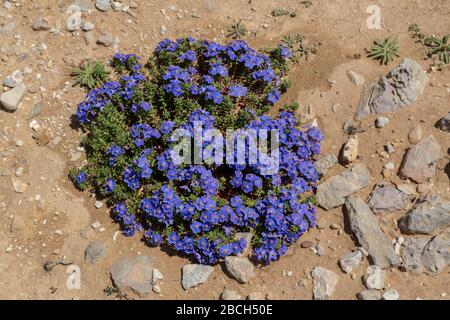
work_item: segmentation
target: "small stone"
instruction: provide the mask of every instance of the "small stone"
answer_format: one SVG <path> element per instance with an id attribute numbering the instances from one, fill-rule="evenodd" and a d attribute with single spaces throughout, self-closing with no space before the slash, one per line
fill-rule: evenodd
<path id="1" fill-rule="evenodd" d="M 164 278 L 163 274 L 157 269 L 155 267 L 152 271 L 152 281 L 155 285 L 158 282 L 163 280 Z"/>
<path id="2" fill-rule="evenodd" d="M 159 30 L 159 32 L 161 35 L 165 35 L 167 33 L 167 29 L 166 26 L 162 25 Z"/>
<path id="3" fill-rule="evenodd" d="M 364 290 L 357 293 L 357 298 L 360 300 L 381 300 L 381 295 L 380 291 L 376 290 Z"/>
<path id="4" fill-rule="evenodd" d="M 19 69 L 14 71 L 3 80 L 3 85 L 7 87 L 12 88 L 16 87 L 18 84 L 23 82 L 23 78 L 24 76 L 22 70 Z"/>
<path id="5" fill-rule="evenodd" d="M 356 250 L 347 253 L 340 258 L 339 260 L 339 264 L 344 273 L 351 273 L 356 267 L 360 265 L 363 259 L 363 255 L 361 251 L 360 250 Z"/>
<path id="6" fill-rule="evenodd" d="M 206 282 L 211 274 L 214 270 L 214 268 L 210 266 L 197 264 L 189 264 L 182 267 L 182 285 L 184 289 L 188 289 L 197 286 Z"/>
<path id="7" fill-rule="evenodd" d="M 104 12 L 108 11 L 111 7 L 110 0 L 95 0 L 95 7 L 100 11 Z"/>
<path id="8" fill-rule="evenodd" d="M 418 125 L 412 129 L 409 133 L 408 135 L 408 139 L 411 144 L 415 144 L 419 142 L 422 138 L 423 134 L 423 132 L 420 126 L 421 125 Z"/>
<path id="9" fill-rule="evenodd" d="M 49 31 L 51 28 L 47 21 L 42 17 L 40 16 L 36 18 L 35 19 L 32 24 L 32 29 L 35 31 Z"/>
<path id="10" fill-rule="evenodd" d="M 63 235 L 63 231 L 59 229 L 58 229 L 53 232 L 57 235 Z"/>
<path id="11" fill-rule="evenodd" d="M 101 224 L 99 221 L 95 221 L 95 222 L 91 224 L 91 227 L 96 230 L 100 228 L 101 228 L 102 225 Z"/>
<path id="12" fill-rule="evenodd" d="M 9 111 L 16 111 L 20 103 L 25 96 L 27 92 L 27 87 L 20 83 L 12 89 L 1 94 L 0 99 L 0 101 L 2 105 L 5 109 Z"/>
<path id="13" fill-rule="evenodd" d="M 310 248 L 314 246 L 314 243 L 312 241 L 306 240 L 302 242 L 301 245 L 302 248 Z"/>
<path id="14" fill-rule="evenodd" d="M 249 294 L 246 299 L 249 300 L 264 300 L 264 299 L 263 295 L 259 292 L 253 292 Z"/>
<path id="15" fill-rule="evenodd" d="M 237 292 L 229 289 L 225 288 L 221 295 L 221 299 L 224 300 L 241 300 L 242 298 Z"/>
<path id="16" fill-rule="evenodd" d="M 311 273 L 311 275 L 313 278 L 314 285 L 313 294 L 315 300 L 327 300 L 331 298 L 335 291 L 339 278 L 336 274 L 331 271 L 321 267 L 315 267 Z"/>
<path id="17" fill-rule="evenodd" d="M 400 296 L 400 295 L 395 289 L 391 289 L 384 292 L 382 296 L 383 300 L 398 300 Z"/>
<path id="18" fill-rule="evenodd" d="M 418 183 L 425 182 L 429 179 L 435 176 L 435 170 L 437 162 L 442 156 L 441 147 L 433 135 L 431 135 L 423 139 L 406 151 L 399 171 L 400 176 L 406 178 L 410 178 Z"/>
<path id="19" fill-rule="evenodd" d="M 161 289 L 159 285 L 158 284 L 155 284 L 153 285 L 152 286 L 153 293 L 154 292 L 158 294 L 161 294 Z"/>
<path id="20" fill-rule="evenodd" d="M 375 265 L 369 265 L 364 276 L 364 280 L 365 284 L 368 289 L 376 289 L 380 290 L 384 288 L 384 283 L 386 275 L 386 272 L 379 267 Z"/>
<path id="21" fill-rule="evenodd" d="M 13 190 L 17 193 L 22 194 L 20 193 L 25 193 L 28 187 L 28 185 L 20 180 L 16 178 L 12 178 Z"/>
<path id="22" fill-rule="evenodd" d="M 436 127 L 443 131 L 448 132 L 450 132 L 450 111 L 447 115 L 442 118 L 436 123 Z"/>
<path id="23" fill-rule="evenodd" d="M 114 263 L 110 269 L 111 277 L 116 287 L 123 291 L 128 289 L 141 296 L 149 293 L 153 290 L 152 281 L 152 270 L 154 266 L 154 258 L 149 256 L 133 256 L 135 257 L 124 258 Z"/>
<path id="24" fill-rule="evenodd" d="M 95 208 L 99 209 L 103 206 L 103 202 L 102 202 L 98 200 L 97 200 L 94 205 L 95 207 Z"/>
<path id="25" fill-rule="evenodd" d="M 353 136 L 355 137 L 350 137 L 347 141 L 343 146 L 341 150 L 340 156 L 342 164 L 346 165 L 351 163 L 355 161 L 357 159 L 358 155 L 358 140 L 357 136 Z"/>
<path id="26" fill-rule="evenodd" d="M 75 15 L 67 18 L 66 23 L 66 27 L 67 31 L 72 32 L 80 30 L 82 22 L 80 17 L 79 17 Z"/>
<path id="27" fill-rule="evenodd" d="M 101 36 L 97 39 L 97 44 L 105 47 L 109 47 L 113 45 L 115 41 L 115 37 L 113 35 L 109 34 L 105 34 Z"/>
<path id="28" fill-rule="evenodd" d="M 338 163 L 338 159 L 336 155 L 332 154 L 323 157 L 316 162 L 316 169 L 319 174 L 319 175 L 323 175 L 332 167 Z"/>
<path id="29" fill-rule="evenodd" d="M 42 105 L 41 101 L 38 101 L 33 107 L 33 108 L 28 117 L 28 120 L 30 120 L 40 115 L 42 111 Z"/>
<path id="30" fill-rule="evenodd" d="M 93 263 L 93 264 L 98 262 L 106 255 L 108 246 L 107 247 L 107 242 L 103 241 L 92 241 L 87 247 L 85 250 L 85 261 L 89 263 Z"/>
<path id="31" fill-rule="evenodd" d="M 323 256 L 325 254 L 325 250 L 322 245 L 318 244 L 316 246 L 316 254 L 319 256 Z"/>
<path id="32" fill-rule="evenodd" d="M 388 142 L 385 146 L 385 149 L 388 154 L 392 154 L 395 153 L 396 149 L 395 151 L 395 148 L 392 143 Z"/>
<path id="33" fill-rule="evenodd" d="M 389 118 L 381 116 L 379 117 L 375 120 L 375 126 L 378 128 L 383 128 L 388 125 L 390 121 Z"/>
<path id="34" fill-rule="evenodd" d="M 95 25 L 93 23 L 89 22 L 83 22 L 82 25 L 82 30 L 86 32 L 91 31 L 95 29 Z"/>
<path id="35" fill-rule="evenodd" d="M 378 184 L 374 190 L 371 194 L 369 198 L 369 204 L 372 209 L 376 212 L 392 212 L 400 210 L 407 206 L 408 195 L 402 192 L 393 186 L 389 185 Z"/>
<path id="36" fill-rule="evenodd" d="M 227 256 L 225 259 L 225 265 L 228 271 L 238 282 L 242 283 L 246 283 L 255 276 L 254 271 L 254 267 L 252 263 L 245 257 Z"/>

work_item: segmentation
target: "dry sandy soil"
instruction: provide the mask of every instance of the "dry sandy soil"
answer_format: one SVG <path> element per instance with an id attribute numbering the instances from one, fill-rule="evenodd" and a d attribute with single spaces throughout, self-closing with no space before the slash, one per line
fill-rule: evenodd
<path id="1" fill-rule="evenodd" d="M 351 275 L 343 273 L 338 266 L 339 257 L 356 246 L 350 234 L 345 232 L 342 208 L 318 212 L 320 224 L 327 228 L 310 230 L 280 261 L 256 270 L 257 276 L 249 283 L 242 285 L 229 277 L 217 265 L 208 282 L 195 289 L 183 290 L 180 281 L 182 267 L 188 260 L 145 245 L 139 237 L 127 238 L 117 234 L 118 225 L 114 224 L 106 207 L 95 208 L 95 197 L 77 191 L 67 177 L 68 169 L 83 164 L 84 154 L 79 147 L 81 133 L 70 127 L 70 118 L 84 94 L 80 88 L 71 86 L 70 70 L 85 58 L 94 58 L 106 62 L 116 50 L 148 57 L 156 43 L 161 39 L 191 36 L 225 41 L 226 30 L 233 20 L 242 19 L 251 32 L 246 38 L 255 49 L 278 43 L 283 36 L 302 32 L 310 44 L 320 44 L 318 52 L 310 59 L 292 67 L 289 74 L 293 84 L 280 103 L 297 101 L 303 106 L 311 106 L 325 135 L 322 155 L 337 154 L 347 137 L 342 128 L 343 122 L 352 119 L 362 90 L 349 80 L 347 72 L 350 68 L 370 80 L 385 74 L 405 57 L 410 57 L 427 69 L 431 61 L 424 60 L 425 50 L 410 38 L 408 27 L 410 23 L 418 23 L 427 34 L 442 34 L 450 31 L 450 0 L 427 0 L 367 1 L 345 0 L 326 1 L 312 0 L 312 6 L 305 8 L 301 1 L 245 0 L 197 0 L 175 1 L 135 0 L 131 7 L 132 14 L 114 11 L 100 12 L 91 5 L 91 10 L 83 13 L 83 19 L 95 23 L 95 29 L 88 34 L 82 31 L 68 32 L 65 27 L 66 9 L 74 0 L 43 1 L 14 0 L 0 8 L 2 31 L 0 35 L 0 79 L 4 78 L 16 69 L 32 69 L 23 80 L 30 90 L 15 113 L 0 111 L 0 299 L 115 299 L 102 291 L 111 284 L 108 268 L 120 258 L 140 254 L 156 257 L 156 267 L 165 275 L 160 294 L 152 293 L 143 299 L 218 299 L 224 287 L 235 290 L 243 297 L 257 291 L 274 299 L 312 299 L 312 280 L 309 273 L 315 266 L 322 266 L 338 274 L 340 279 L 332 299 L 355 299 L 358 292 L 365 289 L 362 278 L 369 263 L 366 259 Z M 434 123 L 450 110 L 450 67 L 442 71 L 430 72 L 427 87 L 417 102 L 408 108 L 389 114 L 390 124 L 381 130 L 371 127 L 360 135 L 359 162 L 365 163 L 372 175 L 370 185 L 357 194 L 365 199 L 376 183 L 383 180 L 381 173 L 386 162 L 391 160 L 397 169 L 408 146 L 407 134 L 415 126 L 420 123 L 425 135 L 433 134 L 444 150 L 447 164 L 450 135 L 434 128 Z M 436 276 L 414 275 L 393 268 L 388 270 L 386 286 L 398 290 L 401 299 L 450 299 L 450 277 L 448 268 Z M 366 57 L 365 51 L 374 40 L 393 35 L 400 44 L 400 57 L 386 67 Z M 81 267 L 81 290 L 71 290 L 66 287 L 66 266 L 57 265 L 49 273 L 42 268 L 45 261 L 62 257 Z M 84 250 L 91 240 L 106 240 L 109 247 L 107 256 L 96 265 L 84 262 Z M 393 221 L 404 215 L 404 211 L 380 216 L 380 223 L 389 240 L 402 235 Z M 450 198 L 450 182 L 442 167 L 438 166 L 437 177 L 428 184 L 432 190 Z M 382 30 L 367 30 L 367 6 L 375 4 L 381 7 Z M 45 17 L 52 27 L 60 27 L 58 35 L 47 31 L 33 31 L 31 25 L 37 16 Z M 103 33 L 114 35 L 119 40 L 114 48 L 99 46 L 94 41 Z M 322 257 L 299 245 L 304 240 L 320 243 L 326 251 Z M 34 119 L 40 127 L 37 132 L 30 128 L 30 112 L 39 100 L 42 104 L 42 113 Z M 395 142 L 397 151 L 387 160 L 379 155 L 387 141 Z M 270 13 L 276 7 L 283 7 L 296 12 L 296 16 L 273 18 Z M 362 129 L 372 125 L 375 117 L 371 116 L 356 124 Z M 14 192 L 12 180 L 25 183 L 23 193 Z M 339 164 L 328 172 L 324 179 L 341 172 L 344 168 Z M 104 228 L 101 233 L 90 226 L 98 220 Z M 398 176 L 392 175 L 387 181 L 403 182 Z M 168 29 L 165 35 L 159 33 L 163 24 Z M 339 225 L 338 229 L 328 228 L 332 224 Z"/>

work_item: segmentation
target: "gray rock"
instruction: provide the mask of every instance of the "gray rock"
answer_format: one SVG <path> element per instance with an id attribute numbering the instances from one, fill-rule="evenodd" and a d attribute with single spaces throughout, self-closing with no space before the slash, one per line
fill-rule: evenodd
<path id="1" fill-rule="evenodd" d="M 81 27 L 83 31 L 88 32 L 94 30 L 95 26 L 93 23 L 89 22 L 83 22 Z"/>
<path id="2" fill-rule="evenodd" d="M 313 278 L 314 289 L 313 290 L 313 295 L 315 300 L 327 300 L 331 298 L 335 291 L 337 284 L 339 280 L 339 276 L 331 271 L 321 267 L 317 267 L 313 269 L 311 274 Z"/>
<path id="3" fill-rule="evenodd" d="M 243 298 L 235 291 L 231 290 L 227 288 L 225 288 L 221 295 L 221 299 L 224 300 L 240 300 Z"/>
<path id="4" fill-rule="evenodd" d="M 386 276 L 386 272 L 379 267 L 375 265 L 369 265 L 364 276 L 364 282 L 367 288 L 370 289 L 376 289 L 380 290 L 384 288 L 384 283 Z"/>
<path id="5" fill-rule="evenodd" d="M 107 242 L 103 241 L 92 241 L 87 247 L 85 251 L 85 261 L 89 263 L 96 263 L 98 262 L 106 255 L 108 247 Z"/>
<path id="6" fill-rule="evenodd" d="M 246 283 L 255 276 L 254 272 L 254 268 L 253 264 L 249 260 L 249 259 L 245 257 L 227 256 L 225 259 L 225 265 L 228 271 L 238 282 L 242 283 Z"/>
<path id="7" fill-rule="evenodd" d="M 254 292 L 250 293 L 247 297 L 246 300 L 264 300 L 263 295 L 259 292 Z"/>
<path id="8" fill-rule="evenodd" d="M 357 298 L 360 300 L 381 300 L 381 295 L 380 291 L 376 290 L 364 290 L 357 293 Z"/>
<path id="9" fill-rule="evenodd" d="M 32 29 L 35 31 L 48 31 L 52 28 L 51 27 L 48 23 L 43 17 L 39 16 L 33 21 L 32 25 Z"/>
<path id="10" fill-rule="evenodd" d="M 384 292 L 382 296 L 383 300 L 398 300 L 400 296 L 400 295 L 395 289 L 391 289 Z"/>
<path id="11" fill-rule="evenodd" d="M 339 260 L 339 264 L 344 273 L 351 273 L 356 267 L 360 265 L 363 259 L 363 255 L 361 251 L 360 250 L 356 250 L 347 253 L 340 258 Z"/>
<path id="12" fill-rule="evenodd" d="M 396 266 L 400 264 L 400 260 L 395 253 L 390 241 L 386 237 L 380 227 L 376 217 L 367 204 L 355 196 L 349 196 L 345 202 L 346 215 L 351 229 L 358 241 L 360 245 L 368 251 L 373 263 L 382 268 L 387 268 L 391 266 Z"/>
<path id="13" fill-rule="evenodd" d="M 107 11 L 111 8 L 110 0 L 95 0 L 95 7 L 100 11 L 106 12 Z"/>
<path id="14" fill-rule="evenodd" d="M 431 234 L 437 229 L 450 225 L 450 202 L 442 201 L 437 194 L 428 194 L 420 199 L 417 205 L 399 221 L 399 227 L 402 232 L 408 234 Z"/>
<path id="15" fill-rule="evenodd" d="M 135 257 L 124 258 L 114 263 L 110 269 L 111 276 L 114 283 L 120 290 L 130 290 L 141 296 L 150 293 L 152 290 L 152 270 L 154 266 L 154 258 L 149 256 L 133 256 Z"/>
<path id="16" fill-rule="evenodd" d="M 336 155 L 332 154 L 327 155 L 319 159 L 316 163 L 316 168 L 319 175 L 323 175 L 332 167 L 338 163 L 338 159 Z"/>
<path id="17" fill-rule="evenodd" d="M 66 27 L 67 31 L 72 32 L 79 30 L 80 30 L 82 22 L 81 18 L 80 17 L 76 15 L 71 15 L 73 16 L 69 16 L 66 21 Z"/>
<path id="18" fill-rule="evenodd" d="M 19 84 L 14 88 L 1 94 L 0 99 L 0 101 L 2 105 L 5 109 L 9 111 L 16 111 L 20 103 L 25 96 L 27 92 L 27 88 L 24 84 Z"/>
<path id="19" fill-rule="evenodd" d="M 165 35 L 167 32 L 167 27 L 163 25 L 162 25 L 159 30 L 159 32 L 161 35 Z"/>
<path id="20" fill-rule="evenodd" d="M 3 81 L 3 85 L 7 87 L 12 88 L 16 87 L 18 84 L 23 82 L 23 76 L 24 78 L 23 72 L 19 69 L 17 69 L 7 76 Z"/>
<path id="21" fill-rule="evenodd" d="M 97 40 L 97 44 L 105 47 L 109 47 L 113 45 L 115 41 L 115 37 L 114 36 L 109 34 L 107 34 L 100 36 Z"/>
<path id="22" fill-rule="evenodd" d="M 40 115 L 42 111 L 42 105 L 41 101 L 38 101 L 33 107 L 33 108 L 30 113 L 27 119 L 30 120 Z"/>
<path id="23" fill-rule="evenodd" d="M 15 23 L 14 20 L 10 19 L 9 18 L 6 22 L 1 24 L 0 27 L 0 34 L 9 34 L 13 32 L 15 27 Z"/>
<path id="24" fill-rule="evenodd" d="M 443 271 L 450 263 L 450 230 L 445 231 L 432 238 L 430 242 L 426 244 L 422 252 L 421 260 L 423 266 L 426 273 L 431 275 L 439 273 Z"/>
<path id="25" fill-rule="evenodd" d="M 344 204 L 346 197 L 362 189 L 368 185 L 370 177 L 369 171 L 367 169 L 363 164 L 356 164 L 350 169 L 345 171 L 340 174 L 335 176 L 320 184 L 317 189 L 317 199 L 320 206 L 327 210 L 337 207 Z"/>
<path id="26" fill-rule="evenodd" d="M 366 86 L 362 93 L 356 114 L 356 118 L 360 119 L 370 114 L 376 114 L 396 111 L 403 108 L 407 107 L 416 101 L 423 91 L 428 80 L 427 74 L 418 63 L 411 59 L 405 58 L 400 64 L 390 71 L 388 75 Z"/>
<path id="27" fill-rule="evenodd" d="M 379 184 L 375 188 L 371 194 L 368 202 L 371 208 L 376 212 L 392 212 L 403 209 L 407 206 L 408 195 L 407 195 L 391 185 L 387 185 Z"/>
<path id="28" fill-rule="evenodd" d="M 210 266 L 197 264 L 189 264 L 182 267 L 182 285 L 184 289 L 188 289 L 199 285 L 205 283 L 208 279 L 210 275 L 214 270 L 214 268 Z"/>
<path id="29" fill-rule="evenodd" d="M 403 245 L 402 250 L 402 259 L 403 261 L 401 267 L 406 271 L 410 272 L 414 274 L 419 274 L 425 271 L 422 262 L 422 253 L 425 247 L 431 239 L 428 237 L 412 237 L 407 240 Z"/>
<path id="30" fill-rule="evenodd" d="M 347 74 L 349 78 L 353 83 L 354 84 L 359 87 L 364 85 L 366 81 L 366 79 L 361 75 L 352 70 L 348 70 L 347 73 Z"/>
<path id="31" fill-rule="evenodd" d="M 378 128 L 383 128 L 388 125 L 390 121 L 389 118 L 381 116 L 379 117 L 375 120 L 375 126 Z"/>
<path id="32" fill-rule="evenodd" d="M 423 139 L 406 151 L 399 171 L 400 176 L 411 179 L 418 183 L 425 182 L 429 179 L 435 176 L 435 170 L 437 161 L 441 159 L 442 157 L 441 147 L 432 134 L 428 137 Z"/>
<path id="33" fill-rule="evenodd" d="M 75 0 L 74 2 L 73 0 L 73 5 L 77 6 L 79 11 L 86 12 L 93 9 L 93 5 L 91 0 Z"/>
<path id="34" fill-rule="evenodd" d="M 450 112 L 442 118 L 436 123 L 436 127 L 446 132 L 450 132 Z"/>

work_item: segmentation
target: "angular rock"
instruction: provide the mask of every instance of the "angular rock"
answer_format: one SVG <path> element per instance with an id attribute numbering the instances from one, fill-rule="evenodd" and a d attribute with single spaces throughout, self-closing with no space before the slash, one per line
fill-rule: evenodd
<path id="1" fill-rule="evenodd" d="M 224 300 L 241 300 L 242 298 L 237 292 L 229 289 L 225 288 L 221 295 L 221 299 Z"/>
<path id="2" fill-rule="evenodd" d="M 109 34 L 107 34 L 100 36 L 97 40 L 97 44 L 105 47 L 109 47 L 113 45 L 115 41 L 115 37 L 114 36 Z"/>
<path id="3" fill-rule="evenodd" d="M 422 138 L 423 137 L 423 133 L 422 129 L 420 125 L 416 125 L 408 134 L 408 139 L 411 144 L 415 144 L 419 142 Z"/>
<path id="4" fill-rule="evenodd" d="M 107 247 L 107 242 L 103 241 L 92 241 L 87 247 L 85 251 L 85 261 L 89 263 L 93 263 L 94 264 L 98 262 L 106 255 L 108 246 Z"/>
<path id="5" fill-rule="evenodd" d="M 408 196 L 404 193 L 393 186 L 389 185 L 378 184 L 374 190 L 371 194 L 368 202 L 371 208 L 376 212 L 393 212 L 405 208 L 407 204 Z"/>
<path id="6" fill-rule="evenodd" d="M 353 162 L 357 159 L 358 155 L 358 146 L 359 144 L 357 136 L 353 136 L 355 137 L 350 137 L 347 141 L 342 147 L 340 154 L 341 162 L 345 165 L 349 164 Z"/>
<path id="7" fill-rule="evenodd" d="M 390 121 L 389 118 L 381 116 L 379 117 L 375 120 L 375 126 L 378 128 L 383 128 L 388 125 Z"/>
<path id="8" fill-rule="evenodd" d="M 436 127 L 443 131 L 448 132 L 450 132 L 450 111 L 447 115 L 442 118 L 436 123 Z"/>
<path id="9" fill-rule="evenodd" d="M 441 147 L 432 134 L 426 138 L 423 139 L 406 151 L 399 172 L 400 176 L 411 179 L 418 183 L 425 182 L 429 179 L 435 176 L 435 170 L 437 161 L 441 159 L 442 157 Z"/>
<path id="10" fill-rule="evenodd" d="M 360 300 L 381 300 L 381 295 L 380 291 L 376 290 L 364 290 L 357 293 L 357 298 Z"/>
<path id="11" fill-rule="evenodd" d="M 431 239 L 430 243 L 427 243 L 422 252 L 421 261 L 425 272 L 431 275 L 439 273 L 443 271 L 446 267 L 450 265 L 450 230 L 446 230 L 446 231 L 439 234 Z"/>
<path id="12" fill-rule="evenodd" d="M 336 155 L 332 154 L 327 155 L 319 159 L 316 163 L 316 168 L 319 175 L 323 175 L 332 167 L 338 163 L 338 159 Z"/>
<path id="13" fill-rule="evenodd" d="M 348 252 L 339 259 L 339 264 L 344 273 L 351 273 L 354 269 L 355 268 L 361 264 L 363 258 L 363 254 L 360 250 L 356 250 L 354 251 Z"/>
<path id="14" fill-rule="evenodd" d="M 361 119 L 370 114 L 376 114 L 396 111 L 409 106 L 416 101 L 423 91 L 428 80 L 427 74 L 418 63 L 411 59 L 405 58 L 400 64 L 390 71 L 388 75 L 366 86 L 362 92 L 358 108 L 356 114 L 356 119 Z"/>
<path id="15" fill-rule="evenodd" d="M 383 300 L 398 300 L 400 296 L 400 295 L 395 289 L 391 289 L 384 292 L 382 296 Z"/>
<path id="16" fill-rule="evenodd" d="M 110 269 L 110 273 L 115 286 L 122 290 L 130 290 L 141 296 L 150 293 L 152 290 L 152 270 L 154 266 L 154 258 L 150 256 L 133 256 L 135 257 L 124 258 L 114 263 Z"/>
<path id="17" fill-rule="evenodd" d="M 437 194 L 430 194 L 422 197 L 417 205 L 400 220 L 398 224 L 401 231 L 407 234 L 431 234 L 437 229 L 450 225 L 450 202 L 442 201 Z"/>
<path id="18" fill-rule="evenodd" d="M 335 291 L 337 284 L 339 280 L 339 276 L 333 272 L 321 267 L 317 267 L 313 269 L 311 274 L 313 278 L 314 289 L 313 290 L 313 295 L 315 300 L 327 300 L 331 298 Z"/>
<path id="19" fill-rule="evenodd" d="M 225 265 L 228 271 L 238 282 L 242 283 L 246 283 L 255 276 L 254 272 L 254 268 L 253 264 L 249 260 L 249 259 L 245 257 L 227 256 L 225 259 Z"/>
<path id="20" fill-rule="evenodd" d="M 23 78 L 24 78 L 23 72 L 19 69 L 18 69 L 14 71 L 4 79 L 3 84 L 3 85 L 7 87 L 12 88 L 16 87 L 18 84 L 23 82 Z"/>
<path id="21" fill-rule="evenodd" d="M 205 283 L 208 279 L 210 275 L 214 270 L 214 268 L 210 266 L 197 264 L 189 264 L 182 267 L 182 285 L 184 289 L 188 289 L 199 285 Z"/>
<path id="22" fill-rule="evenodd" d="M 106 12 L 107 11 L 111 8 L 110 0 L 95 0 L 95 7 L 100 11 Z"/>
<path id="23" fill-rule="evenodd" d="M 43 17 L 40 16 L 36 18 L 35 19 L 32 24 L 32 29 L 35 31 L 48 31 L 52 28 L 51 27 L 48 23 Z"/>
<path id="24" fill-rule="evenodd" d="M 246 299 L 249 300 L 264 300 L 263 295 L 259 292 L 253 292 L 249 294 Z"/>
<path id="25" fill-rule="evenodd" d="M 372 265 L 367 267 L 366 273 L 364 276 L 364 280 L 365 284 L 368 289 L 376 289 L 380 290 L 384 288 L 384 283 L 386 275 L 386 272 L 379 267 L 375 265 Z"/>
<path id="26" fill-rule="evenodd" d="M 0 102 L 5 109 L 9 111 L 16 111 L 20 103 L 25 96 L 27 92 L 27 87 L 24 85 L 19 83 L 17 86 L 12 89 L 1 94 L 0 98 Z"/>
<path id="27" fill-rule="evenodd" d="M 400 259 L 395 253 L 390 241 L 386 237 L 380 227 L 376 217 L 367 204 L 355 196 L 349 196 L 345 202 L 346 215 L 352 231 L 360 244 L 368 251 L 373 263 L 382 268 L 387 268 L 391 266 L 396 266 L 400 264 Z"/>
<path id="28" fill-rule="evenodd" d="M 337 207 L 344 204 L 346 197 L 362 189 L 368 185 L 370 177 L 369 171 L 367 169 L 363 164 L 355 164 L 352 169 L 347 170 L 336 176 L 332 177 L 318 186 L 317 191 L 317 199 L 320 206 L 327 210 Z"/>

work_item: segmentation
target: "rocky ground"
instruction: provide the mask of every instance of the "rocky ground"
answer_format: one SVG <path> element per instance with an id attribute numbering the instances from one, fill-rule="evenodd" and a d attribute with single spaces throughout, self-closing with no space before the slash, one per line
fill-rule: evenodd
<path id="1" fill-rule="evenodd" d="M 409 24 L 418 23 L 428 35 L 450 33 L 450 3 L 445 0 L 419 0 L 375 1 L 381 9 L 382 30 L 367 30 L 367 6 L 373 2 L 350 0 L 322 1 L 267 1 L 244 0 L 158 1 L 60 0 L 56 1 L 4 0 L 0 9 L 0 77 L 3 81 L 0 118 L 0 299 L 359 299 L 449 299 L 450 287 L 450 154 L 450 67 L 438 72 L 425 58 L 424 49 L 412 40 L 408 31 Z M 188 260 L 145 245 L 138 237 L 124 238 L 109 216 L 109 209 L 91 195 L 76 191 L 67 177 L 68 169 L 82 165 L 85 158 L 80 142 L 82 133 L 71 127 L 71 116 L 85 93 L 71 85 L 70 71 L 85 58 L 107 61 L 115 51 L 139 54 L 146 59 L 158 41 L 166 37 L 193 36 L 225 41 L 226 30 L 233 21 L 241 19 L 249 31 L 245 39 L 257 48 L 278 43 L 283 36 L 302 32 L 310 44 L 318 47 L 317 54 L 293 67 L 289 74 L 293 85 L 280 104 L 298 100 L 301 106 L 298 115 L 304 122 L 315 122 L 323 131 L 326 138 L 318 166 L 323 176 L 318 189 L 318 227 L 303 236 L 281 260 L 263 268 L 253 266 L 245 256 L 229 258 L 216 267 L 192 265 Z M 386 67 L 366 57 L 365 50 L 375 40 L 390 35 L 398 39 L 401 55 Z M 296 13 L 274 18 L 270 12 L 277 7 Z M 82 10 L 79 19 L 73 5 Z M 76 274 L 81 276 L 78 288 Z"/>

